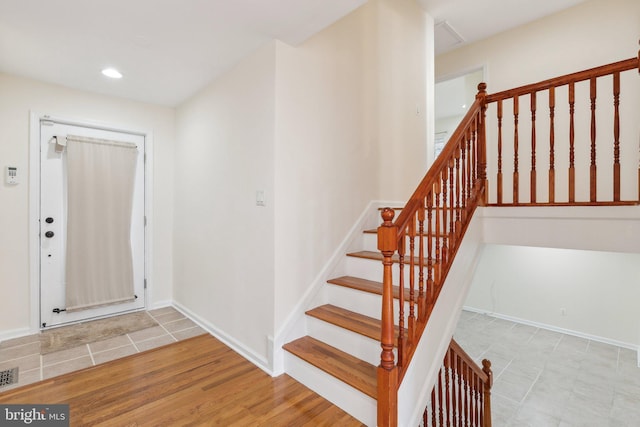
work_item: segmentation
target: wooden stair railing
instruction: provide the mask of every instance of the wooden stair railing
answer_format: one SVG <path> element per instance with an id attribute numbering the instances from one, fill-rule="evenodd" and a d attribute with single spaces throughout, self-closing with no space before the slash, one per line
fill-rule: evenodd
<path id="1" fill-rule="evenodd" d="M 484 143 L 485 85 L 481 82 L 476 100 L 394 223 L 394 211 L 388 207 L 382 211 L 383 224 L 378 228 L 378 249 L 382 252 L 383 274 L 381 360 L 377 373 L 378 395 L 378 426 L 397 426 L 397 390 L 422 334 L 467 227 L 477 206 L 485 202 L 486 160 Z M 397 317 L 398 333 L 394 326 L 393 299 L 393 263 L 398 271 L 397 284 L 398 288 L 399 312 Z M 409 308 L 408 316 L 404 314 L 405 301 Z M 392 351 L 397 347 L 397 363 Z"/>
<path id="2" fill-rule="evenodd" d="M 378 248 L 382 255 L 383 279 L 381 322 L 381 349 L 380 364 L 377 369 L 377 418 L 379 426 L 397 426 L 397 392 L 430 316 L 466 230 L 477 207 L 488 205 L 486 112 L 489 105 L 495 103 L 497 112 L 497 202 L 493 206 L 533 206 L 627 205 L 640 203 L 640 165 L 638 165 L 638 199 L 622 201 L 620 134 L 620 73 L 640 68 L 640 51 L 638 57 L 490 95 L 486 95 L 486 83 L 479 83 L 475 101 L 395 221 L 394 209 L 384 208 L 381 215 L 383 221 L 378 230 Z M 596 189 L 598 185 L 596 122 L 597 78 L 613 75 L 613 199 L 604 201 L 598 198 Z M 575 84 L 589 80 L 590 129 L 589 200 L 576 200 L 575 131 Z M 556 108 L 556 87 L 568 86 L 569 112 L 569 141 L 568 202 L 558 202 L 555 197 L 556 181 L 555 164 Z M 549 201 L 540 203 L 537 196 L 537 138 L 536 119 L 538 92 L 548 91 L 549 123 Z M 521 202 L 519 196 L 519 144 L 524 140 L 519 137 L 519 97 L 528 95 L 530 99 L 531 134 L 530 139 L 530 202 Z M 503 199 L 503 101 L 513 99 L 514 113 L 513 138 L 514 142 L 513 203 L 505 203 Z M 394 287 L 399 301 L 399 313 L 394 317 Z M 409 308 L 409 314 L 404 313 L 405 302 Z M 393 351 L 397 347 L 397 360 Z"/>
<path id="3" fill-rule="evenodd" d="M 480 368 L 453 338 L 446 353 L 428 404 L 423 413 L 422 427 L 454 426 L 491 427 L 492 423 L 491 414 L 491 389 L 493 382 L 493 377 L 490 360 L 484 359 Z"/>

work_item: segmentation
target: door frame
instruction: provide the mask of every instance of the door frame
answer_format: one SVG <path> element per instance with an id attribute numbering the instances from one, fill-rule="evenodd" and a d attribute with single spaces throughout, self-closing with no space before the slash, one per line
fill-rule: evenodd
<path id="1" fill-rule="evenodd" d="M 40 226 L 39 222 L 40 212 L 40 120 L 47 120 L 62 124 L 72 125 L 126 133 L 140 135 L 145 138 L 144 162 L 145 166 L 144 177 L 144 212 L 146 225 L 144 229 L 144 273 L 146 286 L 145 293 L 145 307 L 149 307 L 153 285 L 152 274 L 152 240 L 153 220 L 152 216 L 153 174 L 153 134 L 151 130 L 89 120 L 51 115 L 30 111 L 29 138 L 29 246 L 30 300 L 30 327 L 32 334 L 41 331 L 40 310 Z"/>

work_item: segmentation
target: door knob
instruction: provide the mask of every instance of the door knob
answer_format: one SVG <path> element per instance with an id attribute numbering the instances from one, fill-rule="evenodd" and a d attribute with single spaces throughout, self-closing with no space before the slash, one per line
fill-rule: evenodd
<path id="1" fill-rule="evenodd" d="M 47 231 L 45 234 L 46 237 L 48 238 L 52 238 L 54 236 L 54 232 L 52 231 Z"/>

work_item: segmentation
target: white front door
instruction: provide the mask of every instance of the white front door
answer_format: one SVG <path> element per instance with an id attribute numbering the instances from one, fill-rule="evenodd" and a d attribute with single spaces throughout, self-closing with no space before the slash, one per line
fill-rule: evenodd
<path id="1" fill-rule="evenodd" d="M 88 127 L 53 122 L 48 120 L 41 120 L 40 125 L 40 315 L 40 324 L 42 328 L 99 317 L 106 316 L 145 307 L 145 276 L 144 171 L 144 136 Z M 67 204 L 66 150 L 56 152 L 56 144 L 52 142 L 52 137 L 73 135 L 134 143 L 138 147 L 131 233 L 131 243 L 133 264 L 135 301 L 71 312 L 65 312 L 65 283 Z"/>

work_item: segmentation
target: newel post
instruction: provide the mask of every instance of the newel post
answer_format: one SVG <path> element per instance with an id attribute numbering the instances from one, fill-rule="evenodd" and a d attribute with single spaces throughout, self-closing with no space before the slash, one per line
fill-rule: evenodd
<path id="1" fill-rule="evenodd" d="M 491 368 L 491 362 L 485 358 L 482 362 L 483 367 L 483 371 L 487 376 L 488 379 L 486 384 L 484 385 L 483 408 L 483 418 L 482 427 L 492 427 L 491 404 L 491 389 L 493 382 L 493 374 Z"/>
<path id="2" fill-rule="evenodd" d="M 487 105 L 486 104 L 486 83 L 482 82 L 478 84 L 478 92 L 475 98 L 481 102 L 481 110 L 478 131 L 478 141 L 477 150 L 478 168 L 477 175 L 481 185 L 481 198 L 479 202 L 482 206 L 486 205 L 488 200 L 487 166 L 486 126 L 485 126 Z"/>
<path id="3" fill-rule="evenodd" d="M 398 373 L 393 351 L 395 337 L 393 307 L 392 274 L 392 257 L 398 248 L 397 226 L 393 224 L 394 212 L 392 208 L 384 208 L 381 214 L 383 221 L 377 232 L 378 238 L 378 248 L 383 256 L 383 287 L 381 321 L 382 330 L 381 335 L 381 361 L 377 371 L 377 385 L 378 389 L 377 410 L 377 423 L 379 427 L 395 427 L 397 423 L 397 403 Z"/>

